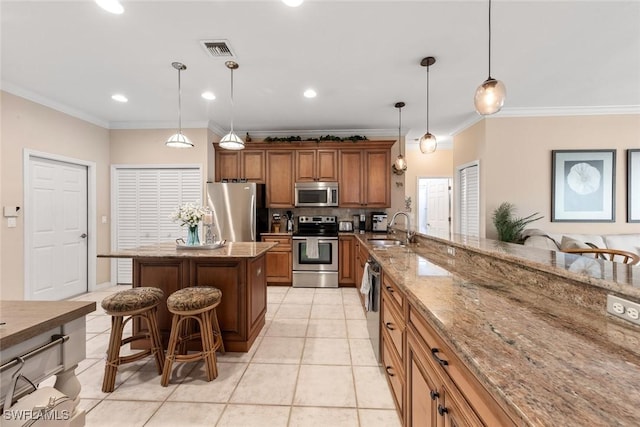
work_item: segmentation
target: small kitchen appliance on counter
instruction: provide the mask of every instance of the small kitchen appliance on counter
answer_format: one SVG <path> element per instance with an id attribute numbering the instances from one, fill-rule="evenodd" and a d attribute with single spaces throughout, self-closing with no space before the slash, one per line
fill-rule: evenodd
<path id="1" fill-rule="evenodd" d="M 388 224 L 388 215 L 383 212 L 375 212 L 371 214 L 372 230 L 374 232 L 386 232 Z"/>
<path id="2" fill-rule="evenodd" d="M 359 217 L 359 232 L 360 234 L 364 234 L 366 231 L 366 215 L 364 214 L 360 214 Z"/>
<path id="3" fill-rule="evenodd" d="M 353 222 L 348 220 L 340 220 L 338 226 L 338 230 L 341 232 L 353 232 Z"/>

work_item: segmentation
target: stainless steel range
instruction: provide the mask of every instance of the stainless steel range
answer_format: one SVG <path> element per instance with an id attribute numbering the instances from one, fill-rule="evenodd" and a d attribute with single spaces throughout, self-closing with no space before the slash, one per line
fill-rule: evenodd
<path id="1" fill-rule="evenodd" d="M 299 216 L 297 231 L 293 236 L 293 287 L 338 287 L 338 224 L 336 216 Z"/>

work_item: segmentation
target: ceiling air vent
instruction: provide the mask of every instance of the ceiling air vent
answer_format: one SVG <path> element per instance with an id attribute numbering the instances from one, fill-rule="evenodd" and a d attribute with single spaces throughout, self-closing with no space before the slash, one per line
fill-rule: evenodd
<path id="1" fill-rule="evenodd" d="M 205 40 L 200 43 L 212 57 L 217 58 L 226 58 L 235 56 L 227 40 Z"/>

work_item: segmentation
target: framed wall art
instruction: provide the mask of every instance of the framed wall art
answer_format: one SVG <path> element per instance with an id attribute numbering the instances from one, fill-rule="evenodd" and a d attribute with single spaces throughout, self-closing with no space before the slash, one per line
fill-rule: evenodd
<path id="1" fill-rule="evenodd" d="M 552 222 L 615 222 L 615 168 L 616 150 L 552 150 Z"/>
<path id="2" fill-rule="evenodd" d="M 628 149 L 627 152 L 627 222 L 640 222 L 640 149 Z"/>

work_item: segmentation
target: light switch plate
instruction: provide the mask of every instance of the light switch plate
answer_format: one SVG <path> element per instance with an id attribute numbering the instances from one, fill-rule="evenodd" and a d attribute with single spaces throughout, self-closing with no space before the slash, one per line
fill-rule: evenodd
<path id="1" fill-rule="evenodd" d="M 612 315 L 622 319 L 626 320 L 635 324 L 640 325 L 640 303 L 633 302 L 613 295 L 607 295 L 607 312 Z"/>

